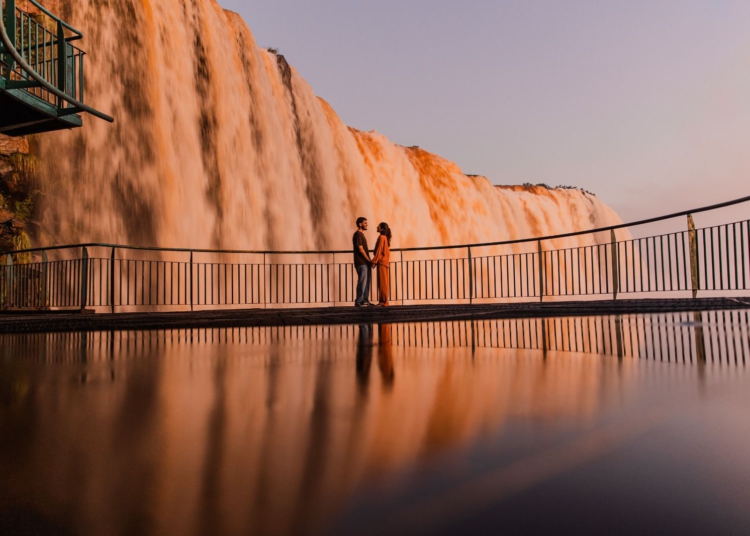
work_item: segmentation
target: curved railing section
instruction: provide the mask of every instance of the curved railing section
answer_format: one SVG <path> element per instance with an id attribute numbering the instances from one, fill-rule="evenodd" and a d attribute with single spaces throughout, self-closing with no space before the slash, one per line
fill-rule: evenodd
<path id="1" fill-rule="evenodd" d="M 83 34 L 50 12 L 34 0 L 27 1 L 39 10 L 39 14 L 28 13 L 18 8 L 15 0 L 4 0 L 0 27 L 0 74 L 5 80 L 5 89 L 21 89 L 56 107 L 59 117 L 85 112 L 109 122 L 115 121 L 112 117 L 89 106 L 84 103 L 84 52 L 70 43 L 82 38 Z"/>
<path id="2" fill-rule="evenodd" d="M 393 304 L 503 302 L 508 301 L 630 296 L 641 297 L 662 294 L 745 296 L 750 287 L 750 219 L 699 228 L 695 226 L 693 215 L 748 203 L 749 196 L 727 202 L 630 223 L 569 233 L 498 242 L 433 247 L 393 249 L 389 274 L 390 300 Z M 349 250 L 317 251 L 272 251 L 153 248 L 100 243 L 88 243 L 17 251 L 0 256 L 0 308 L 94 308 L 111 311 L 218 308 L 346 305 L 354 301 L 356 277 Z M 686 216 L 684 230 L 635 238 L 616 235 L 617 229 L 633 229 Z M 579 246 L 559 248 L 561 238 L 579 237 Z M 372 298 L 374 302 L 377 285 L 373 285 Z"/>

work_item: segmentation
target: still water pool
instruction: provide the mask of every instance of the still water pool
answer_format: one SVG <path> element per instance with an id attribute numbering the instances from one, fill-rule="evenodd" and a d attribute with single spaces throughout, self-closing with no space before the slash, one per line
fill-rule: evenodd
<path id="1" fill-rule="evenodd" d="M 0 336 L 0 534 L 142 535 L 265 534 L 548 534 L 552 533 L 625 534 L 749 534 L 750 522 L 750 311 L 716 313 L 411 324 L 24 335 Z"/>

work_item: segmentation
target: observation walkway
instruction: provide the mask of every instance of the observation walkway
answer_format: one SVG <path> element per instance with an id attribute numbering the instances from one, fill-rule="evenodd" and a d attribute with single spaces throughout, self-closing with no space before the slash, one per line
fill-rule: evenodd
<path id="1" fill-rule="evenodd" d="M 51 13 L 34 0 L 25 0 L 25 4 L 31 6 L 30 13 L 17 8 L 16 0 L 0 0 L 2 11 L 0 18 L 0 135 L 19 136 L 82 127 L 81 113 L 87 113 L 112 123 L 113 118 L 84 104 L 84 52 L 70 43 L 83 38 L 83 34 Z"/>
<path id="2" fill-rule="evenodd" d="M 508 320 L 573 317 L 620 317 L 624 315 L 680 313 L 724 312 L 733 310 L 750 311 L 750 298 L 714 298 L 674 299 L 609 300 L 539 303 L 449 305 L 445 304 L 363 308 L 348 306 L 313 308 L 204 310 L 191 312 L 162 312 L 95 314 L 83 314 L 64 311 L 51 311 L 33 314 L 14 311 L 0 312 L 0 334 L 28 333 L 177 330 L 196 329 L 319 326 L 362 324 L 432 323 L 453 322 L 479 322 L 493 320 Z M 742 312 L 746 324 L 750 312 Z"/>
<path id="3" fill-rule="evenodd" d="M 750 307 L 750 218 L 696 229 L 692 215 L 711 212 L 711 220 L 722 217 L 720 210 L 735 206 L 746 211 L 750 196 L 723 203 L 625 224 L 551 236 L 488 243 L 434 247 L 393 249 L 389 275 L 391 308 L 353 309 L 356 276 L 349 251 L 248 251 L 151 248 L 95 243 L 31 249 L 0 255 L 0 330 L 71 329 L 157 329 L 161 326 L 275 325 L 444 320 L 487 314 L 495 318 L 677 311 Z M 649 234 L 647 225 L 674 228 L 683 219 L 684 230 Z M 73 311 L 101 313 L 74 321 Z M 576 236 L 580 246 L 565 248 L 565 239 Z M 373 285 L 371 301 L 376 301 L 377 285 Z M 637 230 L 640 238 L 629 234 Z"/>

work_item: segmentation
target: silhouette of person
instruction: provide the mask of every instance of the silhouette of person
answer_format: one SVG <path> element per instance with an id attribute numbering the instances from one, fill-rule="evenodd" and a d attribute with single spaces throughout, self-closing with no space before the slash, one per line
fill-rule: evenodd
<path id="1" fill-rule="evenodd" d="M 365 387 L 368 383 L 373 351 L 373 326 L 370 324 L 360 324 L 356 358 L 356 374 L 360 386 Z"/>
<path id="2" fill-rule="evenodd" d="M 378 364 L 381 374 L 384 386 L 389 388 L 393 386 L 395 376 L 394 371 L 391 324 L 380 324 L 378 327 L 379 332 L 378 343 Z"/>
<path id="3" fill-rule="evenodd" d="M 372 263 L 377 269 L 378 305 L 383 306 L 389 306 L 389 276 L 390 248 L 392 233 L 389 225 L 385 222 L 381 222 L 377 228 L 379 235 L 377 241 Z"/>
<path id="4" fill-rule="evenodd" d="M 372 305 L 369 300 L 371 281 L 371 272 L 373 265 L 370 257 L 366 238 L 363 232 L 367 230 L 368 224 L 367 219 L 363 217 L 359 217 L 356 221 L 357 229 L 354 234 L 352 239 L 353 245 L 353 260 L 358 279 L 356 290 L 355 306 L 359 307 Z"/>

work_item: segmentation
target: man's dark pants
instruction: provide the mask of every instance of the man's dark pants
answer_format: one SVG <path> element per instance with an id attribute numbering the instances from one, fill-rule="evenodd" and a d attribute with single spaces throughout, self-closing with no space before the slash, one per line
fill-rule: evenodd
<path id="1" fill-rule="evenodd" d="M 371 268 L 367 265 L 357 265 L 355 266 L 358 276 L 357 293 L 356 295 L 355 304 L 361 305 L 369 302 L 370 289 L 371 283 Z"/>

